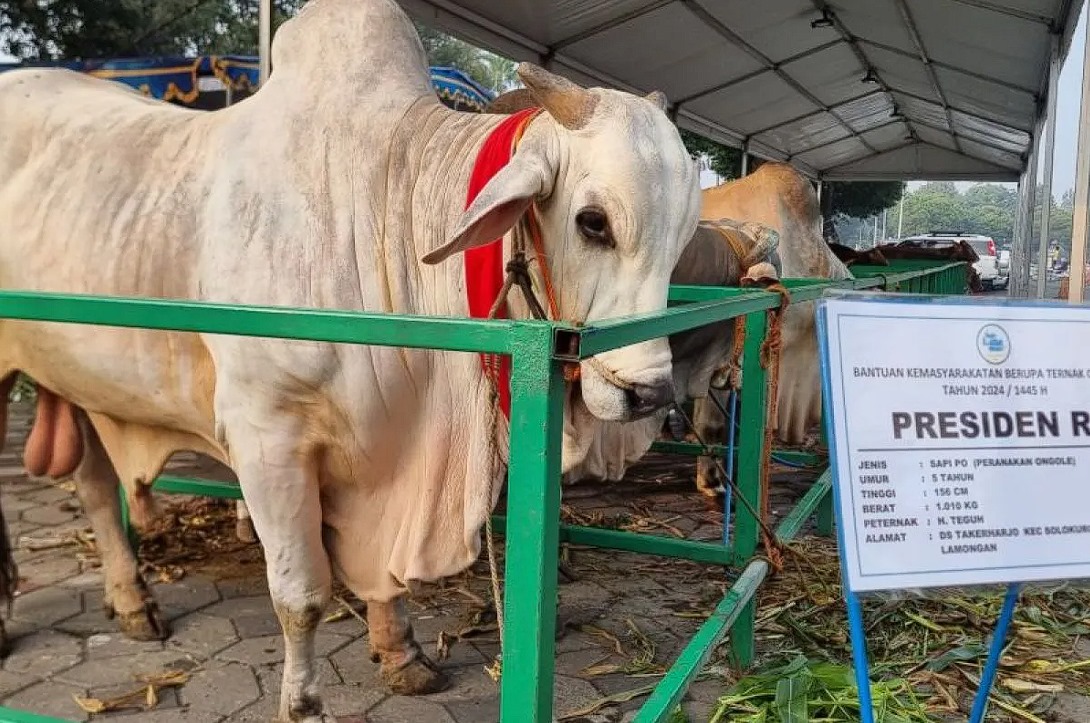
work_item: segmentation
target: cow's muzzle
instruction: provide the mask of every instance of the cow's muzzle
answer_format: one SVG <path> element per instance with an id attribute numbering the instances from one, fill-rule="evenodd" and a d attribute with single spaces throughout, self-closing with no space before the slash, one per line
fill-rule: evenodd
<path id="1" fill-rule="evenodd" d="M 613 371 L 600 358 L 583 359 L 580 376 L 581 396 L 591 414 L 602 421 L 628 422 L 645 417 L 669 405 L 676 398 L 672 376 L 667 373 L 644 374 L 642 379 L 636 380 Z"/>
<path id="2" fill-rule="evenodd" d="M 624 390 L 630 414 L 633 419 L 644 417 L 666 406 L 675 400 L 675 390 L 672 382 L 668 382 L 652 385 L 630 385 Z"/>

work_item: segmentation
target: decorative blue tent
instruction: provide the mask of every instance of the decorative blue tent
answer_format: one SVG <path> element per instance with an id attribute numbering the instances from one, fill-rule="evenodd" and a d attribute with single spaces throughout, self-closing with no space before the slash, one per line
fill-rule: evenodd
<path id="1" fill-rule="evenodd" d="M 259 84 L 259 68 L 257 56 L 222 55 L 214 56 L 182 57 L 178 56 L 74 61 L 0 63 L 0 72 L 21 67 L 61 67 L 124 83 L 145 94 L 159 99 L 189 105 L 194 104 L 201 93 L 199 82 L 201 78 L 214 77 L 233 90 L 253 91 Z M 450 67 L 430 67 L 430 78 L 438 96 L 446 105 L 457 110 L 481 112 L 493 98 L 493 94 L 460 70 Z"/>

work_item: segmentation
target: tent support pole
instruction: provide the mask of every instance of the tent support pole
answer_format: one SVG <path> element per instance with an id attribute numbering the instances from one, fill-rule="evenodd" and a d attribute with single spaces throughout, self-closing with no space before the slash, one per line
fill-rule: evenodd
<path id="1" fill-rule="evenodd" d="M 1088 207 L 1088 193 L 1090 193 L 1090 43 L 1086 43 L 1084 52 L 1077 148 L 1077 161 L 1074 188 L 1075 192 L 1073 216 L 1072 241 L 1069 284 L 1069 300 L 1073 303 L 1082 303 L 1084 296 L 1086 253 L 1089 208 Z"/>
<path id="2" fill-rule="evenodd" d="M 1037 173 L 1037 163 L 1041 124 L 1038 123 L 1031 137 L 1030 150 L 1028 160 L 1019 182 L 1018 205 L 1015 220 L 1008 287 L 1010 298 L 1027 298 L 1029 294 L 1029 240 L 1032 235 Z"/>
<path id="3" fill-rule="evenodd" d="M 271 73 L 271 46 L 272 24 L 272 0 L 260 0 L 259 13 L 259 87 L 263 86 Z"/>
<path id="4" fill-rule="evenodd" d="M 1042 206 L 1037 266 L 1036 298 L 1041 299 L 1045 298 L 1047 274 L 1045 272 L 1047 266 L 1050 226 L 1050 214 L 1052 203 L 1052 184 L 1054 163 L 1058 84 L 1058 79 L 1061 69 L 1059 50 L 1060 36 L 1054 35 L 1052 39 L 1052 50 L 1050 59 L 1046 119 L 1045 144 L 1043 149 L 1045 166 L 1043 175 Z"/>
<path id="5" fill-rule="evenodd" d="M 907 195 L 907 186 L 905 186 L 899 204 L 897 235 L 896 237 L 898 240 L 902 238 L 903 228 L 904 211 L 905 199 Z"/>

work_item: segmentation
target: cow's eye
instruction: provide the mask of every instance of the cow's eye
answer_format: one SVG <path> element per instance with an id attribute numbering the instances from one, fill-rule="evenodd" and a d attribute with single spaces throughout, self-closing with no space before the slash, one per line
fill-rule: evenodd
<path id="1" fill-rule="evenodd" d="M 575 220 L 581 235 L 588 241 L 600 244 L 612 248 L 615 244 L 607 217 L 601 209 L 594 207 L 586 207 L 579 211 Z"/>

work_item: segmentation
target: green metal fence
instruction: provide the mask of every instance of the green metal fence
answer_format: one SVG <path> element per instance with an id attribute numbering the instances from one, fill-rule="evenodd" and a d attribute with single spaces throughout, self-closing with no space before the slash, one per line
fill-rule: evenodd
<path id="1" fill-rule="evenodd" d="M 553 687 L 558 547 L 562 541 L 742 568 L 732 587 L 678 657 L 635 718 L 636 723 L 656 723 L 668 718 L 709 656 L 730 630 L 733 660 L 747 666 L 754 658 L 755 592 L 769 572 L 767 561 L 756 559 L 760 523 L 746 510 L 759 508 L 764 440 L 768 383 L 759 355 L 767 330 L 767 311 L 780 305 L 780 295 L 759 290 L 674 285 L 670 293 L 671 307 L 662 312 L 600 322 L 579 329 L 556 322 L 423 317 L 320 310 L 0 291 L 0 318 L 475 352 L 492 352 L 512 357 L 509 484 L 506 510 L 520 523 L 505 530 L 504 518 L 496 518 L 496 528 L 506 534 L 504 667 L 500 691 L 500 723 L 548 723 L 553 720 Z M 560 465 L 564 363 L 608 350 L 745 315 L 744 380 L 741 396 L 742 431 L 738 444 L 737 487 L 750 505 L 739 505 L 734 520 L 734 542 L 730 546 L 560 523 Z M 834 283 L 816 279 L 785 279 L 793 303 L 816 300 L 830 287 L 957 295 L 967 291 L 965 264 L 897 260 L 888 267 L 853 267 L 854 279 Z M 832 526 L 831 478 L 827 469 L 775 532 L 780 541 L 790 540 L 816 511 L 819 531 L 828 535 Z M 158 491 L 241 499 L 238 486 L 202 480 L 163 476 L 154 483 Z M 0 723 L 65 723 L 59 719 L 0 707 Z M 706 448 L 687 443 L 656 443 L 658 450 L 695 456 Z M 821 466 L 825 461 L 812 455 L 794 454 L 793 459 Z"/>

